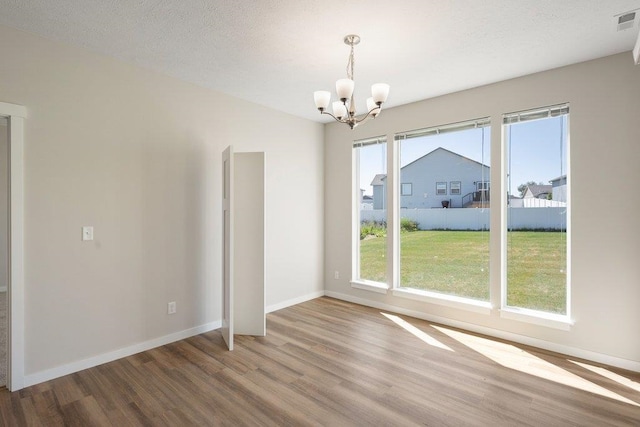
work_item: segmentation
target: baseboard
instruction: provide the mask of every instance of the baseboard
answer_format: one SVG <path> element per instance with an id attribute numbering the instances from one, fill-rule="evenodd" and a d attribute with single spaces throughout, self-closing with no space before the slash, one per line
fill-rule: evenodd
<path id="1" fill-rule="evenodd" d="M 221 320 L 210 323 L 133 345 L 117 350 L 50 369 L 31 374 L 25 376 L 24 381 L 24 387 L 26 387 L 37 384 L 93 367 L 148 350 L 196 335 L 220 328 L 221 326 Z M 323 296 L 325 291 L 318 291 L 303 296 L 288 300 L 266 307 L 266 312 L 268 313 L 307 301 Z"/>
<path id="2" fill-rule="evenodd" d="M 24 381 L 24 387 L 26 387 L 37 384 L 93 367 L 125 357 L 155 348 L 164 345 L 217 329 L 221 327 L 221 321 L 217 321 L 174 333 L 136 344 L 117 350 L 64 365 L 25 376 Z"/>
<path id="3" fill-rule="evenodd" d="M 303 296 L 291 299 L 275 304 L 266 307 L 266 313 L 270 313 L 287 307 L 305 302 L 325 295 L 325 291 L 318 291 Z"/>
<path id="4" fill-rule="evenodd" d="M 539 339 L 459 321 L 450 319 L 400 307 L 356 297 L 350 295 L 329 291 L 325 291 L 326 296 L 358 304 L 401 314 L 441 324 L 466 330 L 477 333 L 543 349 L 570 356 L 637 372 L 640 372 L 640 362 L 616 357 L 600 353 L 555 343 Z"/>

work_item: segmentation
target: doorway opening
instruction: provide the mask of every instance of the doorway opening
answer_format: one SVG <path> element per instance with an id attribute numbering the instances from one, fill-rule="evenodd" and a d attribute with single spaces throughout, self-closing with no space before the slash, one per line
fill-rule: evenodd
<path id="1" fill-rule="evenodd" d="M 0 118 L 6 126 L 0 127 L 2 133 L 7 140 L 5 153 L 6 169 L 0 173 L 6 183 L 0 187 L 6 191 L 0 198 L 6 204 L 4 220 L 0 219 L 0 227 L 6 230 L 5 256 L 6 264 L 6 289 L 4 296 L 6 311 L 4 322 L 5 326 L 6 345 L 2 346 L 5 350 L 6 355 L 2 364 L 5 368 L 6 374 L 6 387 L 13 392 L 25 388 L 24 363 L 24 228 L 24 183 L 23 172 L 24 142 L 24 125 L 28 110 L 23 106 L 0 102 Z"/>
<path id="2" fill-rule="evenodd" d="M 9 276 L 8 267 L 9 242 L 8 241 L 8 223 L 9 193 L 8 189 L 9 181 L 9 120 L 5 117 L 0 117 L 0 387 L 5 387 L 7 384 L 7 359 L 8 301 L 7 296 Z"/>

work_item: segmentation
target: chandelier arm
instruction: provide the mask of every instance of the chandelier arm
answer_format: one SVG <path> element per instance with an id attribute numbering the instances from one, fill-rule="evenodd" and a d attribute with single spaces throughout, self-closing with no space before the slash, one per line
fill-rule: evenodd
<path id="1" fill-rule="evenodd" d="M 378 107 L 371 109 L 369 112 L 360 119 L 355 118 L 356 125 L 357 124 L 364 122 L 369 116 L 374 117 L 371 115 L 373 111 L 381 109 L 379 108 L 381 107 Z"/>
<path id="2" fill-rule="evenodd" d="M 330 116 L 336 121 L 340 123 L 345 123 L 347 122 L 343 119 L 339 119 L 332 114 L 332 113 L 325 111 L 321 111 L 321 114 L 325 114 Z"/>

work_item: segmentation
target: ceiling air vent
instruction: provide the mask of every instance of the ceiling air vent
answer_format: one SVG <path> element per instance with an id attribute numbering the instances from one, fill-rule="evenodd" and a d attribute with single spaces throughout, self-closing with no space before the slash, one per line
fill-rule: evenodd
<path id="1" fill-rule="evenodd" d="M 631 12 L 625 13 L 624 14 L 617 16 L 617 31 L 621 31 L 633 28 L 635 23 L 636 16 L 636 12 L 635 11 Z"/>

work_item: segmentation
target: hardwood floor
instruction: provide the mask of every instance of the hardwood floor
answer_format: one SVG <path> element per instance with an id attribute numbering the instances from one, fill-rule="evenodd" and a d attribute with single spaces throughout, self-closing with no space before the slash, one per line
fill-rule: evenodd
<path id="1" fill-rule="evenodd" d="M 235 351 L 227 352 L 217 330 L 15 392 L 0 391 L 0 422 L 5 425 L 81 426 L 106 425 L 234 425 L 301 426 L 305 425 L 480 426 L 572 426 L 640 425 L 640 374 L 597 365 L 516 344 L 495 340 L 422 321 L 328 298 L 321 298 L 268 314 L 266 337 L 237 336 Z"/>

